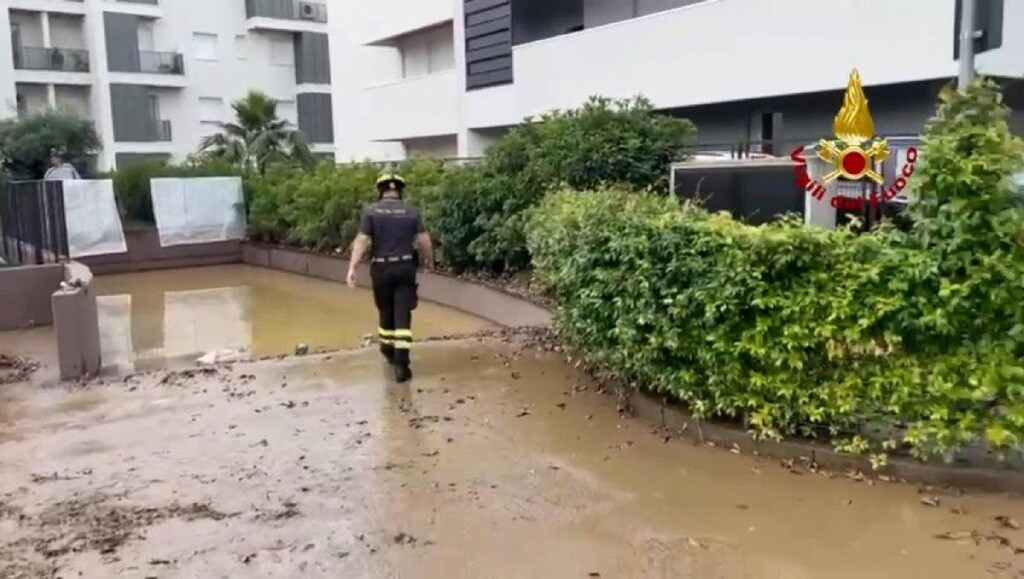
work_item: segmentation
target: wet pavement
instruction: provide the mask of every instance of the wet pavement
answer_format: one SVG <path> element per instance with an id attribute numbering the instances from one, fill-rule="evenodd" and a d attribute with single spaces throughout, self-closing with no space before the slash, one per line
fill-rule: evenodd
<path id="1" fill-rule="evenodd" d="M 956 493 L 791 470 L 776 462 L 687 442 L 616 412 L 616 402 L 556 355 L 501 342 L 475 340 L 421 344 L 415 351 L 416 377 L 410 386 L 390 384 L 379 356 L 370 350 L 235 365 L 229 368 L 153 373 L 76 389 L 5 386 L 0 412 L 0 577 L 386 577 L 461 578 L 495 577 L 820 578 L 910 577 L 955 578 L 1024 576 L 1023 501 L 998 495 Z"/>
<path id="2" fill-rule="evenodd" d="M 190 363 L 207 352 L 245 348 L 252 357 L 259 357 L 293 353 L 298 343 L 308 344 L 310 351 L 359 347 L 365 334 L 375 334 L 378 323 L 371 293 L 366 289 L 351 290 L 343 285 L 267 269 L 241 265 L 229 265 L 98 277 L 95 281 L 98 303 L 104 366 L 125 372 L 171 366 L 182 361 Z M 491 326 L 485 320 L 425 302 L 414 313 L 414 329 L 418 337 L 470 332 Z"/>

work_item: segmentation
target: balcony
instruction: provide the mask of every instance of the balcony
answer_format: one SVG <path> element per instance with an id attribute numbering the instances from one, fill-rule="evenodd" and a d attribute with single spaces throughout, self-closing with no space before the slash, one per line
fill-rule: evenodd
<path id="1" fill-rule="evenodd" d="M 183 55 L 179 53 L 169 52 L 139 51 L 139 69 L 137 72 L 157 74 L 184 75 L 184 64 Z"/>
<path id="2" fill-rule="evenodd" d="M 180 89 L 187 86 L 188 79 L 184 76 L 185 71 L 183 54 L 175 52 L 165 52 L 143 51 L 131 48 L 117 53 L 108 50 L 108 67 L 111 83 L 142 86 L 174 88 Z"/>
<path id="3" fill-rule="evenodd" d="M 367 88 L 365 94 L 369 112 L 368 117 L 373 119 L 371 139 L 381 141 L 394 141 L 454 134 L 458 132 L 460 123 L 457 75 L 455 69 L 433 74 L 395 81 Z"/>
<path id="4" fill-rule="evenodd" d="M 296 32 L 325 32 L 327 20 L 327 7 L 326 3 L 310 0 L 246 0 L 247 27 L 251 30 L 266 30 Z"/>
<path id="5" fill-rule="evenodd" d="M 21 47 L 15 49 L 13 53 L 14 69 L 21 70 L 71 72 L 89 72 L 89 54 L 87 50 L 81 49 L 50 48 L 38 47 Z"/>

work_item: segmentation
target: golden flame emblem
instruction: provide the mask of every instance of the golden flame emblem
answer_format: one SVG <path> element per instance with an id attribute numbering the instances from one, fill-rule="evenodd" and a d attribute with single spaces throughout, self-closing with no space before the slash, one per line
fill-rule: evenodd
<path id="1" fill-rule="evenodd" d="M 874 123 L 868 107 L 868 101 L 865 95 L 858 72 L 854 70 L 851 74 L 846 92 L 844 96 L 844 103 L 835 119 L 833 127 L 835 135 L 838 139 L 850 145 L 858 146 L 874 136 Z"/>
<path id="2" fill-rule="evenodd" d="M 822 179 L 827 183 L 841 176 L 850 180 L 856 180 L 867 177 L 878 183 L 883 183 L 883 177 L 873 170 L 874 163 L 885 159 L 889 154 L 887 142 L 881 139 L 876 140 L 865 149 L 861 146 L 871 140 L 874 135 L 874 124 L 858 71 L 854 69 L 850 76 L 842 107 L 835 118 L 833 128 L 837 141 L 822 140 L 819 144 L 818 157 L 835 166 L 836 169 Z"/>

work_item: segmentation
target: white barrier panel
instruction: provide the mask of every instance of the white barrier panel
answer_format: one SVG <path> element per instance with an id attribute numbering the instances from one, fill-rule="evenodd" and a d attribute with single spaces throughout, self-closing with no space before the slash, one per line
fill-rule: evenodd
<path id="1" fill-rule="evenodd" d="M 126 242 L 114 195 L 112 180 L 66 180 L 62 181 L 69 252 L 70 257 L 74 258 L 127 252 Z"/>
<path id="2" fill-rule="evenodd" d="M 96 300 L 97 306 L 102 362 L 104 368 L 114 368 L 121 372 L 130 373 L 135 371 L 135 357 L 132 334 L 132 325 L 131 312 L 132 296 L 125 294 L 108 296 L 98 296 Z"/>
<path id="3" fill-rule="evenodd" d="M 151 180 L 152 202 L 161 245 L 166 246 L 226 241 L 244 238 L 246 228 L 241 178 L 237 177 L 214 177 L 210 178 L 163 178 Z"/>

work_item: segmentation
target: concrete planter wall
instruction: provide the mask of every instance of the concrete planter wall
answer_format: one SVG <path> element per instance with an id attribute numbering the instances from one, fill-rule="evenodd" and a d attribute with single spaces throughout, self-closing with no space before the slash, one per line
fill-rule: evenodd
<path id="1" fill-rule="evenodd" d="M 443 275 L 423 272 L 419 277 L 421 299 L 472 314 L 506 327 L 540 326 L 551 324 L 551 315 L 547 310 L 523 299 L 497 290 Z M 345 284 L 349 261 L 338 257 L 303 252 L 291 249 L 250 243 L 245 243 L 242 248 L 243 261 L 247 264 L 281 270 Z M 358 283 L 367 288 L 370 284 L 367 266 L 360 266 Z"/>
<path id="2" fill-rule="evenodd" d="M 126 226 L 124 230 L 128 253 L 103 255 L 79 258 L 80 262 L 88 266 L 95 275 L 122 273 L 237 263 L 242 260 L 241 241 L 230 241 L 194 244 L 166 247 L 161 246 L 157 229 L 152 226 Z"/>
<path id="3" fill-rule="evenodd" d="M 53 324 L 53 319 L 50 297 L 64 279 L 64 264 L 47 264 L 0 268 L 0 331 L 5 331 Z"/>

